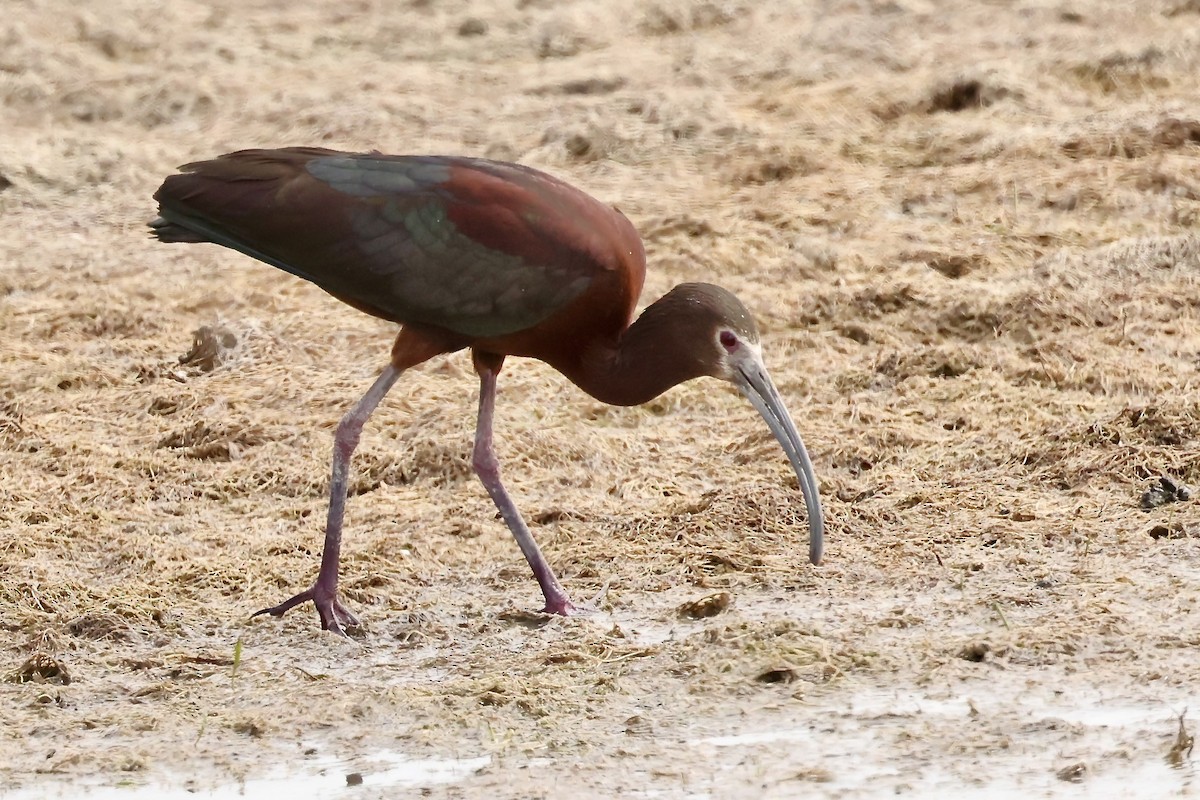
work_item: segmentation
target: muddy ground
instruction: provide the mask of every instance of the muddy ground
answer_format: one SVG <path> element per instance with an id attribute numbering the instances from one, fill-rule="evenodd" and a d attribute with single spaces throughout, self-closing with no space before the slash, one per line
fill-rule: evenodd
<path id="1" fill-rule="evenodd" d="M 1200 487 L 1200 5 L 1195 2 L 832 0 L 826 3 L 518 0 L 311 3 L 7 0 L 0 22 L 0 549 L 0 797 L 78 796 L 87 787 L 213 792 L 264 778 L 332 779 L 323 796 L 546 797 L 867 797 L 883 795 L 1100 796 L 1128 785 L 1189 797 L 1197 788 L 1186 744 L 1200 705 L 1200 515 L 1187 487 Z M 295 145 L 483 155 L 545 168 L 620 206 L 645 235 L 650 263 L 645 303 L 684 279 L 718 282 L 739 294 L 760 320 L 767 360 L 815 459 L 830 528 L 824 564 L 807 564 L 803 504 L 788 465 L 760 419 L 729 386 L 702 379 L 637 408 L 604 407 L 537 362 L 510 361 L 502 377 L 496 434 L 508 485 L 571 594 L 584 599 L 612 583 L 596 615 L 544 619 L 536 584 L 468 464 L 477 382 L 464 354 L 438 359 L 407 375 L 369 425 L 355 464 L 343 563 L 344 593 L 365 624 L 350 642 L 320 632 L 310 606 L 279 620 L 248 616 L 308 584 L 318 565 L 332 428 L 385 363 L 393 329 L 280 272 L 216 246 L 162 246 L 145 237 L 155 187 L 177 164 L 243 147 Z M 689 619 L 679 607 L 718 594 L 730 604 L 713 617 Z M 229 346 L 192 356 L 194 332 L 207 326 Z M 442 763 L 403 778 L 385 770 L 399 758 Z"/>

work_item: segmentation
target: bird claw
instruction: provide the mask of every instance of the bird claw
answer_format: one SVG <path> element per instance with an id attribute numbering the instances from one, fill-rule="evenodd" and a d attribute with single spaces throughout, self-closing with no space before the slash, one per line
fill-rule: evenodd
<path id="1" fill-rule="evenodd" d="M 305 602 L 312 601 L 318 611 L 322 630 L 327 630 L 342 636 L 347 636 L 345 628 L 357 628 L 361 626 L 358 619 L 339 599 L 336 589 L 328 591 L 318 583 L 308 589 L 292 597 L 278 605 L 260 610 L 251 615 L 252 617 L 268 614 L 274 617 L 282 617 L 287 611 Z"/>
<path id="2" fill-rule="evenodd" d="M 543 613 L 565 616 L 584 616 L 600 612 L 599 604 L 607 595 L 611 580 L 605 582 L 600 591 L 596 596 L 586 603 L 579 605 L 574 604 L 565 593 L 552 599 L 548 599 Z"/>
<path id="3" fill-rule="evenodd" d="M 556 598 L 552 601 L 547 601 L 541 613 L 564 616 L 572 616 L 581 613 L 581 609 L 564 596 L 561 598 Z"/>

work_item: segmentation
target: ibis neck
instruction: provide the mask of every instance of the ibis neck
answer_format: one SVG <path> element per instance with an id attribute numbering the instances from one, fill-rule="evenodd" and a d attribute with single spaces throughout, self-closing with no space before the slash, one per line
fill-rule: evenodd
<path id="1" fill-rule="evenodd" d="M 615 343 L 599 344 L 586 353 L 577 370 L 566 373 L 581 388 L 596 399 L 611 405 L 630 406 L 648 402 L 674 386 L 710 373 L 694 350 L 695 341 L 685 330 L 676 308 L 665 297 L 650 306 L 623 333 Z"/>

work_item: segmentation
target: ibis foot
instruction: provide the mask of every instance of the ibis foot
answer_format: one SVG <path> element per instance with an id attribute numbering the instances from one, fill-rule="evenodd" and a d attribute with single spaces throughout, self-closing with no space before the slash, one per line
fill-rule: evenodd
<path id="1" fill-rule="evenodd" d="M 558 594 L 552 599 L 548 599 L 542 613 L 566 616 L 583 616 L 600 612 L 599 605 L 607 594 L 612 580 L 607 580 L 597 595 L 589 601 L 580 605 L 574 604 L 565 593 Z"/>
<path id="2" fill-rule="evenodd" d="M 255 612 L 252 617 L 268 614 L 274 617 L 282 617 L 287 611 L 305 602 L 312 601 L 316 607 L 319 615 L 322 630 L 327 630 L 342 636 L 347 636 L 345 629 L 360 627 L 359 619 L 339 600 L 336 589 L 329 591 L 318 582 L 313 586 L 278 605 Z"/>
<path id="3" fill-rule="evenodd" d="M 563 616 L 572 616 L 581 613 L 586 613 L 589 609 L 578 607 L 573 603 L 565 595 L 560 598 L 556 598 L 552 601 L 548 601 L 542 611 L 545 614 L 551 614 Z"/>

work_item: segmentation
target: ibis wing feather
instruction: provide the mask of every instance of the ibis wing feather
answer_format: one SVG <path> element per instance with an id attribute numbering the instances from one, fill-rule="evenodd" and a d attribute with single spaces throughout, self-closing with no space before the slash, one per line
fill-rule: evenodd
<path id="1" fill-rule="evenodd" d="M 618 267 L 589 224 L 587 215 L 615 212 L 562 183 L 525 167 L 467 158 L 347 154 L 313 147 L 266 151 L 244 151 L 184 166 L 182 173 L 168 178 L 156 194 L 164 221 L 292 273 L 361 308 L 391 320 L 437 326 L 464 336 L 498 337 L 534 326 L 582 294 L 599 271 Z"/>

